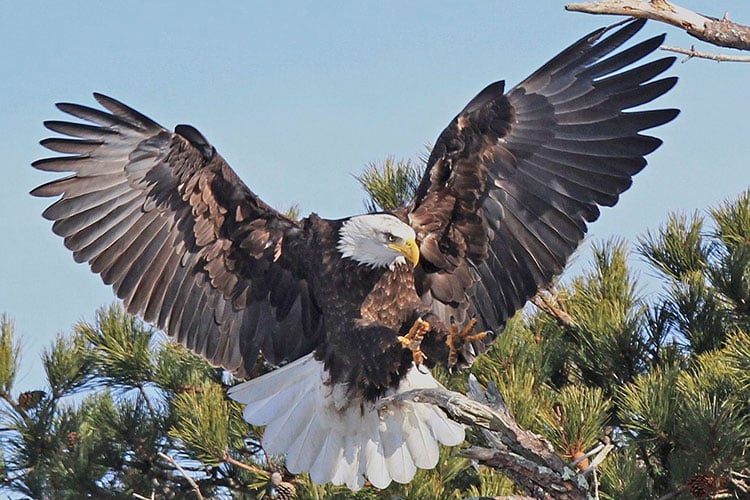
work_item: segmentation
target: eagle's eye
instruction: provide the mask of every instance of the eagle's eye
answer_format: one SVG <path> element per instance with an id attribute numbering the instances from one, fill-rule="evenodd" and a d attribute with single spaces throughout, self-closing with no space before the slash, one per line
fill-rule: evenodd
<path id="1" fill-rule="evenodd" d="M 398 237 L 390 233 L 386 233 L 386 238 L 389 243 L 392 243 L 398 241 L 399 239 Z"/>

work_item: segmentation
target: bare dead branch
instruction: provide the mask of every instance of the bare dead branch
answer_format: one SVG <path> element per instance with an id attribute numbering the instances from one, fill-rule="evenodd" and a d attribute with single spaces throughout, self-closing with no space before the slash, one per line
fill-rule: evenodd
<path id="1" fill-rule="evenodd" d="M 718 54 L 713 54 L 697 51 L 692 46 L 690 49 L 686 49 L 678 47 L 666 46 L 661 46 L 661 50 L 683 54 L 687 56 L 682 62 L 685 62 L 693 57 L 707 59 L 723 62 L 723 61 L 734 62 L 750 62 L 750 56 L 738 56 Z"/>
<path id="2" fill-rule="evenodd" d="M 750 475 L 735 471 L 730 471 L 730 480 L 734 487 L 740 491 L 744 493 L 750 493 Z"/>
<path id="3" fill-rule="evenodd" d="M 603 461 L 606 457 L 616 446 L 610 443 L 610 444 L 603 445 L 601 449 L 597 452 L 595 456 L 591 461 L 589 466 L 582 474 L 585 476 L 595 470 Z"/>
<path id="4" fill-rule="evenodd" d="M 565 6 L 565 10 L 595 14 L 612 14 L 651 19 L 669 24 L 684 30 L 691 35 L 699 39 L 717 46 L 733 48 L 741 50 L 750 50 L 750 27 L 732 22 L 726 13 L 721 19 L 706 16 L 672 3 L 667 0 L 600 0 L 602 1 L 569 4 Z"/>
<path id="5" fill-rule="evenodd" d="M 555 304 L 554 295 L 548 295 L 548 293 L 544 291 L 539 291 L 530 301 L 541 310 L 555 318 L 560 326 L 567 328 L 575 328 L 576 326 L 575 322 L 562 305 Z"/>
<path id="6" fill-rule="evenodd" d="M 586 469 L 590 469 L 590 465 L 588 463 L 588 459 L 602 451 L 606 446 L 604 443 L 600 443 L 594 448 L 586 453 L 581 455 L 573 461 L 570 465 L 573 466 L 578 466 L 578 464 L 582 464 L 586 460 Z M 578 467 L 581 468 L 581 466 Z"/>
<path id="7" fill-rule="evenodd" d="M 198 500 L 204 500 L 204 498 L 197 483 L 177 461 L 172 457 L 162 452 L 158 452 L 158 456 L 166 460 L 172 464 L 185 478 L 193 489 L 197 496 Z"/>
<path id="8" fill-rule="evenodd" d="M 258 467 L 252 466 L 233 458 L 227 450 L 222 457 L 222 460 L 235 466 L 246 470 L 253 473 L 266 476 L 269 476 L 269 473 L 263 469 Z"/>
<path id="9" fill-rule="evenodd" d="M 491 385 L 485 393 L 474 377 L 469 375 L 469 397 L 443 388 L 414 390 L 385 398 L 379 402 L 379 408 L 396 405 L 405 400 L 435 404 L 445 411 L 452 419 L 462 423 L 481 427 L 484 435 L 491 448 L 473 446 L 459 454 L 488 466 L 501 469 L 528 495 L 536 499 L 582 500 L 587 497 L 588 485 L 583 475 L 577 473 L 554 452 L 548 442 L 519 426 L 503 402 L 497 388 Z"/>

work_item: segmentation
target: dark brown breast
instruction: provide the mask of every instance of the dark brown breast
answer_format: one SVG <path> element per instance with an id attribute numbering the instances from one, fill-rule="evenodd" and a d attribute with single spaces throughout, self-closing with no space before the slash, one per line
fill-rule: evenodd
<path id="1" fill-rule="evenodd" d="M 421 304 L 414 286 L 414 275 L 411 267 L 406 264 L 400 264 L 395 266 L 394 270 L 385 270 L 365 298 L 360 308 L 362 320 L 380 323 L 396 331 L 401 330 L 403 323 L 411 318 L 415 309 Z"/>

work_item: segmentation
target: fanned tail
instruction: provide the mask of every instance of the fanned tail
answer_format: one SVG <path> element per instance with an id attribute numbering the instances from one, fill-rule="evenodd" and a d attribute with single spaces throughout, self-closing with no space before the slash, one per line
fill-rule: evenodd
<path id="1" fill-rule="evenodd" d="M 352 402 L 344 385 L 330 385 L 322 363 L 310 354 L 277 370 L 231 388 L 228 393 L 234 400 L 247 405 L 242 416 L 252 425 L 266 425 L 263 440 L 264 450 L 273 455 L 286 455 L 286 467 L 292 473 L 309 472 L 315 483 L 345 484 L 352 490 L 359 490 L 367 479 L 377 488 L 385 488 L 393 481 L 405 484 L 413 478 L 417 468 L 430 469 L 436 466 L 439 456 L 438 442 L 451 447 L 464 441 L 464 427 L 450 420 L 439 408 L 429 404 L 406 401 L 376 411 L 374 403 L 363 400 Z M 439 383 L 427 372 L 422 372 L 413 366 L 397 388 L 388 394 L 405 392 L 412 389 L 439 387 Z"/>

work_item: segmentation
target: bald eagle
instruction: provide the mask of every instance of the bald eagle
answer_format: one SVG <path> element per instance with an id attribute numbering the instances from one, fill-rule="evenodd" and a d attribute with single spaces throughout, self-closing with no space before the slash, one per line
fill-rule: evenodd
<path id="1" fill-rule="evenodd" d="M 506 94 L 502 80 L 486 87 L 453 119 L 434 144 L 422 179 L 410 204 L 391 211 L 331 220 L 314 215 L 295 221 L 270 207 L 245 185 L 201 133 L 189 125 L 178 125 L 173 132 L 111 97 L 93 94 L 104 110 L 70 103 L 58 103 L 57 108 L 85 122 L 47 121 L 45 127 L 64 136 L 42 140 L 42 146 L 62 154 L 32 163 L 38 170 L 73 173 L 32 190 L 34 196 L 61 198 L 43 212 L 77 262 L 86 262 L 121 298 L 128 310 L 163 329 L 185 346 L 241 378 L 251 376 L 259 356 L 279 368 L 233 387 L 228 395 L 245 405 L 243 417 L 251 424 L 266 426 L 262 442 L 269 454 L 284 454 L 290 472 L 309 471 L 313 480 L 361 488 L 366 479 L 379 488 L 410 481 L 418 468 L 433 468 L 438 460 L 439 443 L 453 446 L 464 440 L 464 429 L 430 404 L 407 402 L 380 408 L 380 398 L 411 389 L 439 386 L 428 370 L 436 364 L 465 367 L 483 352 L 515 311 L 560 272 L 603 206 L 613 206 L 662 141 L 638 132 L 667 123 L 679 113 L 673 109 L 624 111 L 654 100 L 672 88 L 677 78 L 655 79 L 675 61 L 671 56 L 630 67 L 659 47 L 663 34 L 618 51 L 645 23 L 637 20 L 594 31 L 559 54 Z"/>

